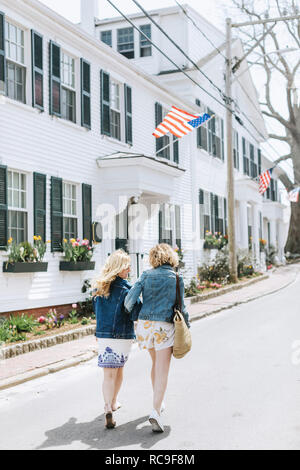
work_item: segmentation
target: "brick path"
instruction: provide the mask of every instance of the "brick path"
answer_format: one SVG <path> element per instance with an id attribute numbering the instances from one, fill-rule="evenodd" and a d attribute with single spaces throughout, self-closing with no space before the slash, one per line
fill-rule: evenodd
<path id="1" fill-rule="evenodd" d="M 32 352 L 0 362 L 0 389 L 2 381 L 24 374 L 30 374 L 38 376 L 39 372 L 50 366 L 58 369 L 61 362 L 63 368 L 64 361 L 69 361 L 75 358 L 79 358 L 87 353 L 96 353 L 97 348 L 97 344 L 94 336 L 88 336 L 82 339 L 68 343 L 57 345 L 47 349 Z M 202 317 L 232 306 L 237 303 L 242 303 L 283 288 L 292 283 L 300 272 L 300 264 L 295 264 L 275 270 L 270 276 L 270 278 L 239 290 L 228 293 L 218 297 L 189 306 L 189 311 L 191 319 L 197 319 Z"/>

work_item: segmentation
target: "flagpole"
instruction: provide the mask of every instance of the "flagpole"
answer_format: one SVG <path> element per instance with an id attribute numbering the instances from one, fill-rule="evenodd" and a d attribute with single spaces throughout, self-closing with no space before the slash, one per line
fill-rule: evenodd
<path id="1" fill-rule="evenodd" d="M 183 137 L 180 137 L 172 141 L 157 152 L 155 153 L 157 154 L 153 156 L 156 156 L 171 145 L 172 145 L 181 139 Z M 215 118 L 215 115 L 212 115 L 211 117 L 204 122 L 199 125 L 196 129 L 197 129 L 203 125 L 201 124 L 204 124 L 208 122 L 214 118 Z M 200 114 L 199 116 L 201 116 Z"/>

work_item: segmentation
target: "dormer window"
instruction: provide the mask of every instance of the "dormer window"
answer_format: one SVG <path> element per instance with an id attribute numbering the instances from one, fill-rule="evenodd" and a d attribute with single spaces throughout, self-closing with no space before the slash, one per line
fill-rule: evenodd
<path id="1" fill-rule="evenodd" d="M 112 31 L 110 30 L 106 30 L 108 31 L 101 31 L 101 41 L 108 45 L 108 46 L 112 47 Z"/>
<path id="2" fill-rule="evenodd" d="M 140 35 L 140 57 L 148 57 L 152 55 L 152 47 L 150 42 L 141 34 Z M 149 24 L 147 25 L 141 25 L 140 29 L 150 40 L 151 38 L 151 25 Z"/>
<path id="3" fill-rule="evenodd" d="M 117 34 L 117 48 L 119 53 L 120 53 L 129 59 L 133 59 L 134 57 L 134 31 L 132 27 L 130 28 L 126 28 L 118 29 Z"/>

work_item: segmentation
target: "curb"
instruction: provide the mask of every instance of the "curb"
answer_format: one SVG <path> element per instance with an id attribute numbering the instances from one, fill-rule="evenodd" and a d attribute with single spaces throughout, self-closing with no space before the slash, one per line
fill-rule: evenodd
<path id="1" fill-rule="evenodd" d="M 35 340 L 29 341 L 23 344 L 12 345 L 4 347 L 0 350 L 0 356 L 1 360 L 9 359 L 26 353 L 48 348 L 56 345 L 77 340 L 95 333 L 96 329 L 95 325 L 91 325 L 83 328 L 79 328 L 74 330 Z"/>
<path id="2" fill-rule="evenodd" d="M 93 359 L 97 354 L 96 350 L 76 356 L 70 359 L 58 362 L 47 366 L 40 369 L 24 373 L 4 380 L 0 382 L 0 390 L 4 390 L 27 382 L 54 373 L 73 367 Z"/>
<path id="3" fill-rule="evenodd" d="M 257 300 L 276 293 L 281 291 L 295 283 L 297 279 L 300 274 L 300 270 L 298 270 L 295 275 L 294 279 L 290 281 L 284 285 L 279 288 L 275 289 L 274 290 L 260 295 L 255 297 L 247 298 L 249 299 L 233 302 L 227 305 L 219 307 L 216 309 L 206 313 L 198 314 L 194 314 L 190 319 L 191 323 L 195 321 L 200 320 L 219 313 L 222 311 L 227 310 L 240 305 L 249 303 L 253 301 Z"/>
<path id="4" fill-rule="evenodd" d="M 209 294 L 198 295 L 191 297 L 185 298 L 185 301 L 186 305 L 192 305 L 196 303 L 198 303 L 214 298 L 221 296 L 233 291 L 239 290 L 261 281 L 268 279 L 270 277 L 269 274 L 265 274 L 256 278 L 248 280 L 243 283 L 225 287 L 217 291 L 208 293 Z"/>

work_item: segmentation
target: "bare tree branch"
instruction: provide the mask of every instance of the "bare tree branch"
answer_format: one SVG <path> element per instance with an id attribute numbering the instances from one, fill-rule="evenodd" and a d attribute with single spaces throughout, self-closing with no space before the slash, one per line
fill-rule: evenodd
<path id="1" fill-rule="evenodd" d="M 283 141 L 287 143 L 289 143 L 288 137 L 284 136 L 279 136 L 275 134 L 269 134 L 269 138 L 278 140 Z"/>
<path id="2" fill-rule="evenodd" d="M 284 161 L 285 161 L 292 158 L 292 155 L 290 154 L 283 156 L 273 162 L 277 165 L 281 162 Z"/>

